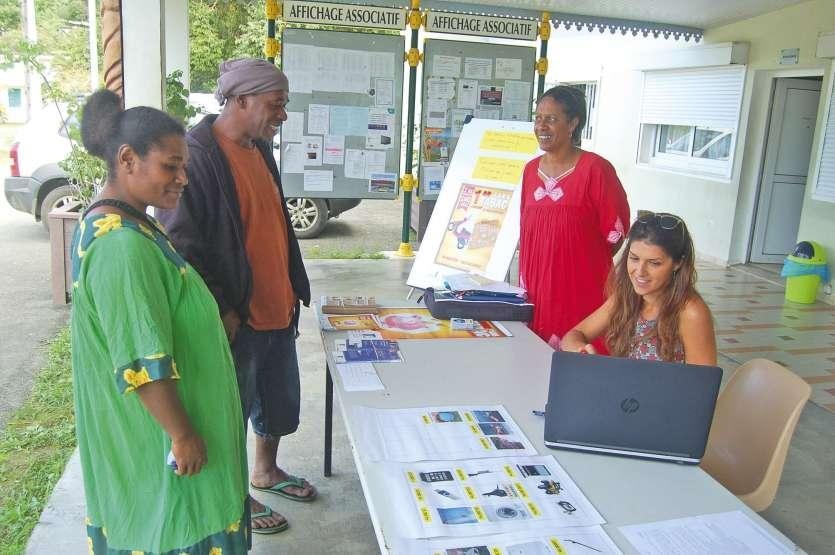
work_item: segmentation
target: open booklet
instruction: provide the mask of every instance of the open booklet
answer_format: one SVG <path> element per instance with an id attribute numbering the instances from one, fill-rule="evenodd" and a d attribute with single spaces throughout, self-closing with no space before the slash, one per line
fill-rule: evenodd
<path id="1" fill-rule="evenodd" d="M 456 292 L 471 292 L 479 294 L 498 296 L 515 296 L 522 299 L 526 299 L 527 294 L 525 289 L 511 285 L 503 281 L 495 281 L 476 274 L 464 273 L 457 273 L 453 274 L 449 274 L 443 277 L 443 288 Z"/>

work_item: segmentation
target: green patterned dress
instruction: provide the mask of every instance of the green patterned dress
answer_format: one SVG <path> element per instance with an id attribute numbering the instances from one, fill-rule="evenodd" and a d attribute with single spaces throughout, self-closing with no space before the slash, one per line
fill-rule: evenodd
<path id="1" fill-rule="evenodd" d="M 88 543 L 91 554 L 142 553 L 233 555 L 247 552 L 248 521 L 246 447 L 235 370 L 216 304 L 200 276 L 178 255 L 161 230 L 112 214 L 94 214 L 80 221 L 73 245 L 72 355 L 77 433 L 86 496 Z M 142 404 L 134 389 L 148 382 L 163 379 L 176 379 L 178 394 L 192 424 L 206 443 L 208 462 L 198 475 L 179 477 L 165 462 L 171 446 L 170 438 Z"/>

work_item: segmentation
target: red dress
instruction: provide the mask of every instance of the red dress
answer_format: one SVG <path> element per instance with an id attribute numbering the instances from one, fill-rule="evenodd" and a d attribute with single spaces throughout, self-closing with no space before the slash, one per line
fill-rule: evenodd
<path id="1" fill-rule="evenodd" d="M 594 153 L 583 151 L 573 171 L 561 179 L 546 179 L 538 172 L 541 156 L 529 162 L 523 172 L 520 231 L 520 284 L 527 289 L 529 298 L 534 305 L 534 318 L 529 327 L 556 350 L 563 335 L 599 307 L 605 300 L 604 285 L 612 263 L 612 246 L 628 233 L 630 212 L 625 192 L 611 163 Z M 608 353 L 600 340 L 594 343 L 600 353 Z"/>

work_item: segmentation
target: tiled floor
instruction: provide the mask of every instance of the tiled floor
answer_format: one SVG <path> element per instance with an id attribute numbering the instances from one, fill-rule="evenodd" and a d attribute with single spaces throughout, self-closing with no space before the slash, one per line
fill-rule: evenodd
<path id="1" fill-rule="evenodd" d="M 725 268 L 698 263 L 698 288 L 713 312 L 716 326 L 717 345 L 720 353 L 738 365 L 753 358 L 767 358 L 788 367 L 808 382 L 812 388 L 811 402 L 835 413 L 835 306 L 819 302 L 808 305 L 796 304 L 784 300 L 784 286 L 779 274 L 779 265 L 750 265 Z"/>

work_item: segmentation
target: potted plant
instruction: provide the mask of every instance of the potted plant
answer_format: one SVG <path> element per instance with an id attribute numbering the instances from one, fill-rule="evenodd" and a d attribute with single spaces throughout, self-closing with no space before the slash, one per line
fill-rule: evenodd
<path id="1" fill-rule="evenodd" d="M 64 122 L 71 146 L 70 152 L 58 165 L 66 173 L 76 201 L 51 211 L 48 216 L 51 251 L 51 277 L 53 301 L 57 304 L 65 304 L 71 301 L 72 283 L 71 245 L 74 233 L 83 210 L 89 205 L 103 187 L 107 173 L 105 163 L 100 159 L 89 154 L 81 144 L 80 133 L 80 108 L 73 106 Z"/>

